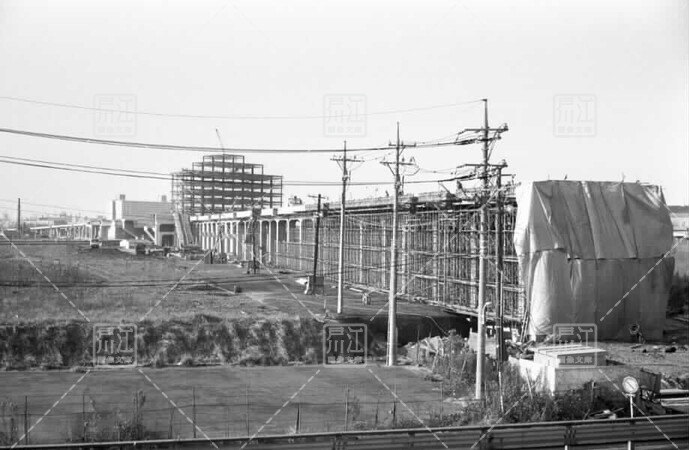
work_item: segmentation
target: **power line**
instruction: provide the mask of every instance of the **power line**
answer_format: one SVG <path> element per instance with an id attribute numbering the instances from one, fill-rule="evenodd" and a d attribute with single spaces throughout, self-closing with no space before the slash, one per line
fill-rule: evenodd
<path id="1" fill-rule="evenodd" d="M 56 107 L 108 113 L 129 114 L 144 116 L 175 118 L 204 119 L 249 120 L 303 120 L 326 119 L 331 115 L 216 115 L 194 114 L 178 114 L 147 111 L 115 109 L 116 108 L 100 108 L 66 103 L 52 102 L 13 96 L 0 96 L 0 99 L 10 101 Z M 461 102 L 433 105 L 392 110 L 385 110 L 366 113 L 358 113 L 357 116 L 376 116 L 416 112 L 447 108 L 477 103 L 481 102 L 481 99 Z"/>
<path id="2" fill-rule="evenodd" d="M 22 200 L 23 204 L 42 207 L 47 207 L 57 209 L 72 210 L 80 212 L 92 212 L 104 214 L 102 210 L 93 210 L 82 208 L 74 207 L 70 207 L 62 205 L 50 204 L 35 203 L 29 202 Z M 16 199 L 4 199 L 0 198 L 0 202 L 4 202 L 16 204 Z M 0 208 L 4 208 L 1 205 Z"/>
<path id="3" fill-rule="evenodd" d="M 148 143 L 99 139 L 54 134 L 5 128 L 0 128 L 0 132 L 5 133 L 39 138 L 91 144 L 162 150 L 175 151 L 201 152 L 206 153 L 225 153 L 229 152 L 238 153 L 285 153 L 289 154 L 298 153 L 337 153 L 341 149 L 307 148 L 241 148 L 237 147 L 231 148 L 206 147 L 202 146 L 188 146 L 168 144 Z M 461 145 L 466 143 L 453 140 L 454 141 L 431 143 L 419 143 L 415 147 L 437 147 L 451 145 Z M 379 146 L 377 147 L 366 147 L 351 149 L 350 152 L 364 152 L 389 151 L 389 146 Z"/>
<path id="4" fill-rule="evenodd" d="M 53 166 L 45 164 L 4 160 L 0 159 L 0 163 L 42 168 L 46 168 L 55 170 L 59 170 L 73 172 L 90 173 L 102 175 L 119 176 L 124 177 L 146 179 L 153 179 L 170 181 L 172 177 L 161 177 L 149 175 L 141 175 L 126 173 L 118 173 L 83 169 L 57 166 Z"/>
<path id="5" fill-rule="evenodd" d="M 164 176 L 168 176 L 168 174 L 166 173 L 147 171 L 133 170 L 128 169 L 112 168 L 97 166 L 87 165 L 72 163 L 67 163 L 33 159 L 7 156 L 1 155 L 0 154 L 0 158 L 12 160 L 32 162 L 33 163 L 40 163 L 82 168 L 102 170 L 115 171 L 128 173 L 149 175 Z"/>
<path id="6" fill-rule="evenodd" d="M 41 160 L 34 160 L 26 158 L 17 158 L 0 156 L 0 164 L 8 164 L 73 172 L 87 173 L 101 175 L 117 176 L 142 179 L 170 181 L 172 176 L 161 173 L 130 170 L 97 166 L 88 166 L 77 164 L 64 163 Z M 283 186 L 340 186 L 340 181 L 312 181 L 298 180 L 296 181 L 287 181 L 283 182 Z M 386 185 L 390 182 L 374 181 L 356 181 L 348 183 L 351 185 L 361 186 L 376 185 Z M 415 184 L 432 183 L 455 180 L 453 178 L 438 180 L 417 180 L 405 182 Z M 231 183 L 227 181 L 219 181 L 216 183 Z M 144 175 L 147 173 L 156 175 Z"/>
<path id="7" fill-rule="evenodd" d="M 15 206 L 0 206 L 0 209 L 3 210 L 13 211 L 16 213 L 16 205 L 17 201 L 16 200 L 14 201 L 15 205 Z M 33 209 L 22 208 L 22 212 L 26 212 L 40 214 L 44 212 L 44 211 Z M 29 219 L 30 221 L 30 218 L 26 218 Z"/>
<path id="8" fill-rule="evenodd" d="M 80 137 L 45 133 L 22 130 L 4 128 L 0 128 L 0 132 L 5 133 L 33 137 L 82 143 L 104 145 L 163 150 L 211 153 L 225 153 L 229 152 L 240 153 L 333 153 L 339 151 L 339 149 L 329 149 L 317 148 L 311 149 L 299 148 L 284 149 L 270 148 L 226 148 L 195 146 L 189 146 L 166 144 L 147 143 L 98 139 Z M 389 150 L 388 146 L 382 147 L 367 147 L 357 149 L 353 151 L 378 151 Z"/>

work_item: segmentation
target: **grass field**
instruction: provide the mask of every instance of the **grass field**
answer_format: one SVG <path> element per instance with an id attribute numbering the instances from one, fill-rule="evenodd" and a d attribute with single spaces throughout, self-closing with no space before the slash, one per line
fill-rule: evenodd
<path id="1" fill-rule="evenodd" d="M 135 256 L 112 249 L 90 250 L 86 244 L 19 245 L 20 250 L 77 306 L 73 308 L 18 252 L 6 243 L 0 246 L 0 324 L 8 324 L 83 319 L 77 308 L 93 322 L 137 321 L 145 315 L 148 320 L 190 319 L 202 313 L 223 318 L 294 316 L 311 317 L 336 309 L 336 290 L 328 284 L 325 296 L 303 295 L 303 288 L 294 281 L 304 274 L 287 273 L 274 269 L 261 269 L 259 273 L 248 275 L 244 269 L 231 264 L 213 265 L 171 258 Z M 371 294 L 371 305 L 361 305 L 361 293 L 345 290 L 345 304 L 348 313 L 362 315 L 386 314 L 387 297 L 382 294 Z M 439 309 L 425 305 L 400 302 L 399 313 L 423 316 L 431 314 L 437 317 L 451 317 Z M 183 281 L 171 290 L 183 276 Z M 235 286 L 241 291 L 235 294 Z"/>
<path id="2" fill-rule="evenodd" d="M 115 439 L 132 427 L 137 408 L 135 400 L 138 392 L 140 421 L 148 438 L 194 437 L 194 426 L 186 419 L 196 416 L 196 437 L 219 437 L 279 433 L 294 431 L 299 413 L 301 431 L 333 431 L 348 428 L 367 426 L 392 426 L 393 409 L 396 421 L 414 420 L 409 408 L 424 419 L 441 408 L 439 387 L 424 380 L 421 372 L 410 368 L 360 367 L 339 368 L 309 365 L 272 367 L 148 368 L 81 373 L 66 371 L 0 372 L 0 440 L 15 440 L 24 433 L 25 408 L 31 443 L 58 442 L 81 439 L 84 435 L 101 440 Z M 335 309 L 334 289 L 329 285 L 325 296 L 304 295 L 295 278 L 301 275 L 263 269 L 258 275 L 247 275 L 244 269 L 231 265 L 210 265 L 170 258 L 133 256 L 114 250 L 90 250 L 84 245 L 53 245 L 20 245 L 25 257 L 9 246 L 0 246 L 0 322 L 7 329 L 33 324 L 44 330 L 50 324 L 89 320 L 93 322 L 137 322 L 144 316 L 163 330 L 175 326 L 181 330 L 205 315 L 216 317 L 235 327 L 246 321 L 260 324 L 262 320 L 313 319 Z M 345 306 L 348 313 L 361 316 L 386 315 L 386 296 L 374 294 L 370 305 L 361 305 L 359 292 L 346 291 Z M 25 333 L 23 342 L 38 354 L 55 352 L 47 333 Z M 400 303 L 399 312 L 415 320 L 432 313 L 436 319 L 447 314 L 426 305 Z M 396 389 L 407 406 L 395 402 L 392 392 Z M 171 342 L 170 330 L 160 335 L 160 342 Z M 43 278 L 35 266 L 57 286 L 59 292 Z M 184 282 L 174 286 L 185 275 Z"/>
<path id="3" fill-rule="evenodd" d="M 414 418 L 409 409 L 424 420 L 441 409 L 439 385 L 424 381 L 422 372 L 409 368 L 361 367 L 335 368 L 309 365 L 276 367 L 150 368 L 95 371 L 88 374 L 64 371 L 36 372 L 0 372 L 0 438 L 14 433 L 14 439 L 23 434 L 25 404 L 27 409 L 31 443 L 74 441 L 85 435 L 103 440 L 116 439 L 116 425 L 123 433 L 136 415 L 135 397 L 140 391 L 138 414 L 149 438 L 193 437 L 195 428 L 187 419 L 196 416 L 196 436 L 222 437 L 261 434 L 286 433 L 295 430 L 298 413 L 302 431 L 334 431 L 348 428 L 392 425 L 394 409 L 397 422 Z M 209 265 L 181 260 L 127 255 L 116 250 L 90 250 L 84 245 L 21 245 L 22 252 L 59 288 L 63 298 L 17 250 L 0 245 L 0 324 L 11 330 L 16 324 L 36 324 L 39 329 L 50 323 L 83 320 L 76 308 L 93 322 L 137 322 L 143 317 L 161 324 L 160 342 L 171 342 L 170 324 L 182 330 L 206 314 L 235 325 L 242 320 L 260 324 L 262 319 L 303 318 L 323 317 L 325 308 L 335 310 L 334 288 L 327 286 L 325 296 L 305 296 L 294 279 L 300 275 L 263 270 L 257 275 L 247 275 L 243 269 L 230 265 Z M 362 305 L 357 292 L 346 291 L 345 310 L 353 316 L 386 318 L 386 297 L 379 294 L 372 295 L 372 305 Z M 409 321 L 412 339 L 417 339 L 419 319 L 433 314 L 433 323 L 448 315 L 433 307 L 399 302 L 400 317 Z M 661 362 L 655 358 L 649 365 L 672 364 L 672 372 L 678 374 L 686 368 L 685 353 L 676 353 Z M 48 355 L 54 350 L 49 341 L 34 339 L 30 345 Z M 206 339 L 205 328 L 198 327 L 193 342 L 208 341 L 217 347 L 218 341 Z M 643 365 L 650 357 L 633 354 L 628 362 Z M 407 406 L 394 402 L 394 389 Z M 623 349 L 610 347 L 611 353 L 620 353 Z M 187 350 L 199 350 L 196 343 Z M 157 340 L 150 348 L 156 350 Z"/>
<path id="4" fill-rule="evenodd" d="M 440 412 L 440 385 L 423 380 L 423 372 L 413 368 L 371 366 L 338 368 L 318 366 L 249 368 L 182 368 L 97 371 L 86 374 L 70 372 L 7 372 L 0 374 L 0 399 L 16 404 L 19 436 L 23 434 L 24 395 L 30 393 L 28 399 L 29 427 L 50 411 L 30 433 L 30 443 L 62 442 L 83 435 L 84 423 L 95 421 L 102 430 L 112 430 L 118 413 L 122 417 L 132 417 L 135 393 L 140 391 L 146 398 L 140 410 L 149 438 L 190 437 L 194 436 L 194 427 L 180 412 L 193 419 L 195 406 L 198 438 L 205 433 L 211 438 L 252 435 L 261 429 L 260 435 L 295 432 L 298 409 L 302 432 L 343 430 L 345 426 L 345 396 L 348 404 L 348 429 L 359 426 L 362 420 L 374 425 L 377 410 L 379 428 L 392 426 L 392 410 L 396 409 L 396 420 L 413 420 L 411 410 L 422 419 L 427 419 L 430 412 Z M 395 389 L 403 405 L 395 401 L 392 393 Z M 10 418 L 6 416 L 0 423 L 7 427 Z M 176 408 L 163 396 L 163 392 L 176 404 Z M 70 392 L 53 407 L 65 392 Z M 294 398 L 283 408 L 294 393 Z"/>
<path id="5" fill-rule="evenodd" d="M 174 258 L 138 257 L 115 250 L 91 250 L 82 245 L 50 245 L 44 246 L 26 245 L 19 247 L 43 273 L 76 305 L 75 309 L 20 255 L 8 246 L 0 246 L 0 271 L 2 278 L 0 321 L 7 323 L 79 319 L 83 318 L 77 308 L 92 321 L 138 320 L 153 308 L 146 318 L 154 320 L 162 318 L 188 318 L 198 314 L 212 314 L 227 317 L 239 317 L 248 314 L 275 313 L 257 301 L 253 301 L 249 295 L 208 289 L 208 284 L 230 282 L 229 266 L 212 266 L 200 264 L 192 270 L 195 263 Z M 281 285 L 263 276 L 260 285 L 262 289 L 279 291 Z M 240 276 L 236 279 L 243 284 L 242 288 L 246 293 L 260 283 Z M 186 279 L 155 308 L 156 303 L 187 273 Z M 282 309 L 283 314 L 298 314 L 298 305 Z"/>
<path id="6" fill-rule="evenodd" d="M 91 249 L 84 243 L 67 243 L 21 242 L 17 248 L 0 244 L 0 367 L 21 370 L 35 368 L 65 368 L 90 364 L 91 324 L 128 322 L 139 326 L 139 364 L 162 366 L 191 359 L 197 364 L 214 363 L 276 365 L 297 361 L 308 363 L 318 362 L 319 334 L 328 313 L 336 310 L 336 288 L 327 284 L 325 295 L 304 295 L 302 286 L 295 281 L 304 274 L 262 268 L 259 273 L 248 275 L 245 269 L 232 264 L 208 264 L 180 259 L 127 254 L 115 249 Z M 416 303 L 398 302 L 400 339 L 414 340 L 419 336 L 435 335 L 456 326 L 458 318 L 435 307 Z M 344 301 L 348 321 L 366 321 L 372 336 L 369 343 L 384 351 L 387 322 L 386 295 L 371 294 L 371 304 L 362 305 L 360 293 L 346 289 Z"/>

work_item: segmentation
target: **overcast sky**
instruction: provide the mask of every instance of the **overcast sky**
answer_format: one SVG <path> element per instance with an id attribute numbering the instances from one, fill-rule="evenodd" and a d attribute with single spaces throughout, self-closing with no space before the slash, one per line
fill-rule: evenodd
<path id="1" fill-rule="evenodd" d="M 386 145 L 395 138 L 395 123 L 399 121 L 404 142 L 434 140 L 483 123 L 482 104 L 473 100 L 488 98 L 491 126 L 510 125 L 491 157 L 495 162 L 504 158 L 519 181 L 550 179 L 640 181 L 662 185 L 668 204 L 689 204 L 689 2 L 683 0 L 639 1 L 439 1 L 427 2 L 210 0 L 206 1 L 46 1 L 0 0 L 0 96 L 78 106 L 71 108 L 0 99 L 0 127 L 93 138 L 186 145 L 218 146 L 217 128 L 226 147 L 341 148 L 345 138 L 350 148 Z M 153 200 L 170 191 L 169 183 L 0 164 L 0 205 L 14 215 L 14 200 L 104 212 L 108 201 L 123 193 L 130 199 Z M 166 173 L 190 166 L 201 154 L 63 142 L 0 133 L 0 155 Z M 302 181 L 338 181 L 341 173 L 330 155 L 280 155 L 250 154 L 246 160 L 264 164 L 267 173 L 284 175 L 286 183 Z M 479 146 L 406 149 L 424 170 L 411 179 L 430 180 L 446 177 L 452 167 L 480 160 Z M 389 171 L 375 159 L 385 153 L 360 155 L 369 160 L 353 173 L 353 181 L 391 180 Z M 285 186 L 285 193 L 303 197 L 320 192 L 336 200 L 339 188 Z M 93 108 L 135 109 L 168 115 L 104 116 Z M 382 194 L 391 187 L 352 187 L 352 197 Z M 405 192 L 439 190 L 438 183 L 407 185 Z M 331 117 L 339 107 L 366 113 L 359 116 Z M 232 116 L 236 118 L 193 118 L 174 115 Z"/>

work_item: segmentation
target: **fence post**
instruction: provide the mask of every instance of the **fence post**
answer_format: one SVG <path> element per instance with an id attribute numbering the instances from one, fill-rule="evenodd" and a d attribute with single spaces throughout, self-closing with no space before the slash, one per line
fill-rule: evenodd
<path id="1" fill-rule="evenodd" d="M 139 403 L 140 391 L 139 393 L 138 389 L 135 394 L 135 401 L 134 399 L 135 404 L 134 411 L 135 411 L 134 420 L 134 431 L 133 431 L 135 436 L 138 436 L 140 429 L 139 405 Z"/>
<path id="2" fill-rule="evenodd" d="M 298 395 L 297 404 L 297 417 L 295 429 L 296 434 L 300 434 L 301 430 L 301 404 L 299 396 Z"/>
<path id="3" fill-rule="evenodd" d="M 29 446 L 29 439 L 28 418 L 28 396 L 25 396 L 25 403 L 24 420 L 24 424 L 25 444 Z"/>
<path id="4" fill-rule="evenodd" d="M 345 421 L 344 430 L 347 431 L 348 429 L 348 394 L 349 388 L 347 384 L 345 387 Z"/>
<path id="5" fill-rule="evenodd" d="M 564 436 L 564 445 L 565 443 L 564 449 L 566 450 L 570 450 L 570 446 L 574 446 L 576 444 L 575 437 L 575 430 L 572 426 L 571 424 L 570 424 L 566 426 Z"/>
<path id="6" fill-rule="evenodd" d="M 393 414 L 392 420 L 392 424 L 394 429 L 396 426 L 396 421 L 397 401 L 397 385 L 395 382 L 394 387 L 394 394 L 393 411 L 392 416 Z"/>
<path id="7" fill-rule="evenodd" d="M 247 436 L 250 436 L 250 425 L 249 404 L 249 389 L 247 385 L 245 388 L 245 401 L 246 421 L 246 426 Z"/>
<path id="8" fill-rule="evenodd" d="M 443 413 L 444 393 L 444 381 L 441 381 L 440 390 L 440 419 L 441 423 L 443 419 Z"/>
<path id="9" fill-rule="evenodd" d="M 193 437 L 195 438 L 197 437 L 196 432 L 196 404 L 195 387 L 192 387 L 192 404 L 193 424 Z"/>
<path id="10" fill-rule="evenodd" d="M 87 434 L 86 422 L 85 413 L 85 394 L 82 394 L 82 427 L 83 441 L 86 442 L 88 441 L 86 434 Z"/>
<path id="11" fill-rule="evenodd" d="M 168 439 L 173 439 L 174 435 L 173 423 L 175 410 L 173 406 L 170 406 L 170 417 L 169 426 Z"/>
<path id="12" fill-rule="evenodd" d="M 9 422 L 10 420 L 9 426 L 9 430 L 10 430 L 9 434 L 10 440 L 15 440 L 18 435 L 18 430 L 15 430 L 18 428 L 18 424 L 17 424 L 14 416 L 16 412 L 17 411 L 13 411 L 10 407 L 9 415 L 10 413 Z M 5 416 L 3 411 L 2 419 L 4 420 Z"/>

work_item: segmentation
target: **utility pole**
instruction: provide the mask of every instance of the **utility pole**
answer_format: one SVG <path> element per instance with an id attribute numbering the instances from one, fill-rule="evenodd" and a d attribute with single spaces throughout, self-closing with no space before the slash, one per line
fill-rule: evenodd
<path id="1" fill-rule="evenodd" d="M 19 237 L 21 237 L 21 200 L 22 199 L 18 198 L 17 207 L 17 232 Z"/>
<path id="2" fill-rule="evenodd" d="M 501 169 L 507 166 L 503 163 L 496 165 L 490 165 L 489 160 L 491 143 L 501 138 L 501 133 L 509 130 L 505 124 L 498 128 L 490 129 L 488 122 L 488 100 L 483 98 L 484 106 L 484 126 L 480 129 L 469 129 L 468 131 L 479 131 L 483 134 L 479 141 L 483 141 L 482 152 L 482 159 L 480 175 L 481 180 L 480 207 L 479 261 L 478 311 L 477 338 L 477 357 L 475 399 L 483 399 L 485 352 L 486 280 L 486 270 L 488 239 L 488 209 L 491 197 L 489 180 L 491 176 L 490 170 L 497 167 L 498 185 L 499 191 L 501 187 Z M 502 338 L 502 257 L 503 252 L 501 240 L 501 230 L 498 231 L 499 247 L 497 251 L 497 255 L 499 270 L 497 291 L 496 296 L 498 322 L 498 340 Z M 502 227 L 501 193 L 498 192 L 498 206 L 499 226 Z M 504 346 L 497 351 L 503 353 Z M 490 138 L 489 133 L 495 133 Z M 499 358 L 505 356 L 501 354 Z"/>
<path id="3" fill-rule="evenodd" d="M 398 210 L 400 183 L 399 170 L 401 148 L 399 134 L 399 122 L 397 122 L 395 168 L 392 228 L 391 245 L 391 257 L 389 299 L 388 336 L 388 349 L 387 362 L 388 366 L 392 366 L 396 365 L 396 345 L 397 341 L 396 314 L 397 307 L 396 302 L 397 280 L 397 250 Z"/>
<path id="4" fill-rule="evenodd" d="M 392 224 L 390 270 L 390 277 L 388 323 L 388 341 L 387 366 L 394 366 L 396 363 L 396 350 L 397 338 L 396 315 L 397 306 L 396 304 L 397 282 L 397 243 L 399 195 L 401 186 L 400 169 L 400 165 L 413 165 L 416 163 L 410 162 L 400 162 L 401 150 L 404 144 L 400 142 L 399 131 L 399 121 L 397 124 L 397 131 L 395 159 L 393 175 L 394 175 L 394 189 L 392 219 Z M 383 161 L 381 163 L 390 167 L 391 163 Z"/>
<path id="5" fill-rule="evenodd" d="M 477 358 L 476 375 L 475 398 L 479 400 L 483 398 L 483 388 L 485 349 L 485 314 L 486 268 L 487 246 L 487 211 L 489 195 L 488 162 L 489 143 L 488 138 L 489 129 L 488 120 L 488 100 L 483 98 L 484 106 L 484 117 L 481 178 L 480 209 L 479 259 L 478 313 L 477 336 Z"/>
<path id="6" fill-rule="evenodd" d="M 342 314 L 343 310 L 343 294 L 344 272 L 344 253 L 345 219 L 346 187 L 349 177 L 349 173 L 347 167 L 347 162 L 362 162 L 362 160 L 354 158 L 347 159 L 347 148 L 346 141 L 344 141 L 343 154 L 342 158 L 333 157 L 332 160 L 338 162 L 338 166 L 341 161 L 342 175 L 342 192 L 340 210 L 339 250 L 338 259 L 338 281 L 337 304 L 337 314 Z"/>
<path id="7" fill-rule="evenodd" d="M 505 166 L 500 164 L 497 168 L 496 180 L 497 196 L 497 208 L 496 231 L 497 242 L 496 251 L 496 265 L 497 269 L 496 280 L 496 325 L 497 329 L 496 338 L 496 351 L 498 371 L 501 372 L 506 352 L 504 338 L 504 326 L 503 322 L 504 308 L 503 290 L 504 248 L 504 196 L 502 190 L 502 170 Z"/>
<path id="8" fill-rule="evenodd" d="M 508 131 L 508 126 L 504 124 L 497 128 L 489 128 L 488 119 L 488 100 L 483 98 L 484 106 L 484 126 L 480 128 L 468 128 L 459 133 L 454 145 L 465 145 L 482 142 L 482 164 L 468 164 L 464 166 L 475 166 L 481 182 L 479 198 L 480 214 L 479 247 L 479 276 L 477 313 L 478 317 L 477 332 L 477 355 L 476 376 L 475 399 L 483 399 L 483 389 L 485 346 L 486 272 L 486 267 L 488 232 L 488 208 L 491 198 L 489 181 L 490 175 L 489 168 L 498 167 L 507 167 L 504 162 L 496 166 L 489 164 L 490 149 L 493 142 L 500 139 L 502 133 Z M 470 133 L 465 138 L 461 135 L 465 133 Z M 475 136 L 480 133 L 480 137 Z"/>
<path id="9" fill-rule="evenodd" d="M 317 210 L 315 228 L 314 250 L 313 273 L 313 284 L 310 288 L 311 294 L 314 295 L 316 288 L 317 264 L 318 260 L 319 244 L 319 231 L 320 225 L 321 203 L 321 194 L 318 194 L 317 199 Z"/>

